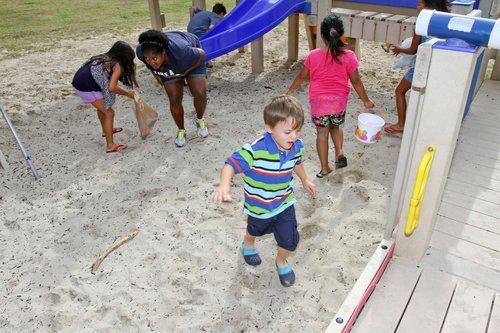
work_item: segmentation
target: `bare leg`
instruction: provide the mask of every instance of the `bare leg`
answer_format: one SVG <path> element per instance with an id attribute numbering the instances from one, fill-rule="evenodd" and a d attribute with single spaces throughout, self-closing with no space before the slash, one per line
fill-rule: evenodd
<path id="1" fill-rule="evenodd" d="M 328 161 L 328 154 L 329 146 L 328 148 L 329 132 L 329 127 L 317 127 L 316 147 L 321 166 L 321 174 L 325 175 L 331 172 Z"/>
<path id="2" fill-rule="evenodd" d="M 206 77 L 190 77 L 192 78 L 187 78 L 188 86 L 193 97 L 193 102 L 196 112 L 197 118 L 199 119 L 203 118 L 207 104 L 206 81 Z"/>
<path id="3" fill-rule="evenodd" d="M 255 244 L 256 236 L 252 236 L 247 231 L 244 237 L 244 248 L 247 249 L 251 249 L 255 248 Z"/>
<path id="4" fill-rule="evenodd" d="M 403 132 L 406 116 L 407 105 L 406 100 L 406 95 L 407 91 L 411 89 L 411 82 L 407 80 L 407 79 L 403 77 L 399 84 L 396 88 L 395 92 L 397 113 L 398 113 L 398 122 L 395 124 L 391 124 L 387 127 L 386 127 L 385 131 L 389 133 L 396 133 Z"/>
<path id="5" fill-rule="evenodd" d="M 104 104 L 102 100 L 99 100 L 92 103 L 95 108 L 96 106 L 98 118 L 101 124 L 102 130 L 105 136 L 106 142 L 106 148 L 107 150 L 111 149 L 115 146 L 113 138 L 113 134 L 114 118 L 115 112 L 113 108 L 109 108 L 108 110 L 104 110 Z"/>
<path id="6" fill-rule="evenodd" d="M 337 161 L 338 157 L 343 155 L 343 130 L 341 126 L 334 125 L 330 125 L 330 133 L 332 140 L 334 144 L 335 152 L 335 161 Z"/>
<path id="7" fill-rule="evenodd" d="M 180 80 L 173 83 L 165 84 L 164 88 L 168 96 L 170 105 L 170 110 L 175 123 L 179 129 L 184 129 L 184 111 L 182 103 L 183 99 L 183 82 L 184 81 Z"/>
<path id="8" fill-rule="evenodd" d="M 396 97 L 396 104 L 398 115 L 398 124 L 397 124 L 401 129 L 403 128 L 405 123 L 407 106 L 406 99 L 406 95 L 407 91 L 411 88 L 411 82 L 407 80 L 407 79 L 403 77 L 400 83 L 396 89 L 395 91 Z"/>
<path id="9" fill-rule="evenodd" d="M 291 252 L 287 250 L 278 246 L 278 249 L 276 258 L 276 262 L 278 266 L 278 267 L 283 268 L 286 266 L 286 260 L 288 257 L 290 253 Z"/>

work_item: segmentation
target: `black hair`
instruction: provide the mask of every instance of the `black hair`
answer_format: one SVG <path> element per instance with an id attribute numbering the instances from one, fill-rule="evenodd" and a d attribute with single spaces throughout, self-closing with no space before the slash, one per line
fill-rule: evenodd
<path id="1" fill-rule="evenodd" d="M 163 33 L 157 30 L 150 29 L 144 32 L 139 35 L 138 41 L 141 47 L 143 54 L 149 52 L 155 54 L 162 53 L 168 46 L 169 41 L 167 36 Z"/>
<path id="2" fill-rule="evenodd" d="M 443 12 L 450 12 L 451 6 L 448 0 L 422 0 L 422 1 L 426 8 L 433 9 Z"/>
<path id="3" fill-rule="evenodd" d="M 223 3 L 216 3 L 213 7 L 212 12 L 216 13 L 218 15 L 222 13 L 225 15 L 227 14 L 227 12 L 225 6 L 224 7 Z"/>
<path id="4" fill-rule="evenodd" d="M 334 62 L 340 62 L 339 57 L 340 55 L 345 53 L 345 46 L 341 39 L 344 33 L 344 28 L 343 23 L 339 16 L 332 14 L 323 19 L 320 29 L 321 29 L 321 34 L 324 39 L 328 44 L 328 53 L 330 53 Z"/>
<path id="5" fill-rule="evenodd" d="M 112 70 L 115 64 L 119 64 L 121 68 L 122 73 L 119 79 L 125 85 L 133 88 L 134 86 L 138 87 L 135 74 L 136 68 L 134 61 L 135 53 L 132 47 L 127 43 L 123 41 L 116 41 L 113 45 L 109 51 L 103 54 L 97 55 L 90 58 L 86 63 L 87 64 L 96 61 L 97 64 L 103 63 L 107 63 Z"/>

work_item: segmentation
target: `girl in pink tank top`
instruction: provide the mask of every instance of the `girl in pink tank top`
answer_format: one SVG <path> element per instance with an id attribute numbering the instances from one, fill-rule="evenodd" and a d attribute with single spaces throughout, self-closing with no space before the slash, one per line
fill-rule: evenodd
<path id="1" fill-rule="evenodd" d="M 322 178 L 332 172 L 328 162 L 329 136 L 332 140 L 335 148 L 335 168 L 347 167 L 347 160 L 343 151 L 343 133 L 342 126 L 345 120 L 345 113 L 351 84 L 366 108 L 373 108 L 374 104 L 368 97 L 358 71 L 359 64 L 354 52 L 346 48 L 341 38 L 344 33 L 343 21 L 337 16 L 333 14 L 324 18 L 321 24 L 321 36 L 325 47 L 312 50 L 304 62 L 304 68 L 299 72 L 288 90 L 287 94 L 292 94 L 306 79 L 310 77 L 309 92 L 310 108 L 313 122 L 317 130 L 316 145 L 321 167 L 321 169 L 316 176 Z"/>

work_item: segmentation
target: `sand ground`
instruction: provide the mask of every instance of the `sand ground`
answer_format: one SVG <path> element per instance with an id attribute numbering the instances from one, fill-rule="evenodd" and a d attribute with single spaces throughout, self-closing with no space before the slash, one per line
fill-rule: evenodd
<path id="1" fill-rule="evenodd" d="M 90 56 L 107 51 L 114 41 L 121 38 L 135 45 L 139 31 L 127 36 L 97 36 L 81 41 L 63 41 L 59 49 L 0 62 L 0 101 L 5 107 L 41 178 L 35 181 L 6 123 L 0 119 L 0 148 L 9 163 L 9 170 L 0 169 L 0 332 L 320 332 L 327 327 L 382 237 L 401 137 L 382 135 L 377 143 L 369 145 L 356 141 L 354 134 L 360 102 L 352 92 L 344 132 L 349 166 L 321 179 L 314 177 L 320 168 L 315 149 L 315 129 L 308 120 L 302 134 L 306 147 L 305 166 L 309 176 L 317 184 L 318 198 L 314 201 L 296 181 L 297 211 L 301 240 L 298 248 L 289 260 L 297 275 L 296 284 L 290 288 L 281 288 L 274 266 L 275 242 L 272 236 L 262 237 L 257 245 L 264 263 L 255 269 L 244 264 L 239 248 L 245 229 L 245 217 L 242 212 L 242 179 L 235 176 L 232 191 L 235 202 L 218 206 L 208 203 L 208 197 L 218 183 L 219 173 L 226 156 L 263 131 L 262 109 L 272 96 L 285 93 L 307 54 L 307 44 L 301 27 L 299 63 L 287 63 L 286 25 L 281 25 L 264 37 L 265 71 L 257 75 L 251 73 L 250 55 L 233 52 L 214 60 L 209 73 L 209 102 L 206 114 L 210 135 L 207 139 L 198 139 L 190 119 L 194 113 L 191 97 L 186 93 L 185 102 L 188 143 L 183 149 L 175 148 L 173 141 L 176 129 L 168 109 L 166 94 L 142 64 L 137 62 L 141 95 L 161 114 L 152 136 L 141 141 L 129 99 L 117 97 L 115 126 L 125 128 L 116 137 L 116 142 L 128 144 L 127 150 L 107 155 L 97 118 L 91 107 L 84 106 L 68 84 L 77 68 Z M 395 121 L 394 89 L 403 73 L 390 70 L 395 58 L 383 52 L 378 43 L 362 42 L 361 75 L 368 93 L 389 121 Z M 90 265 L 108 246 L 136 228 L 141 230 L 134 239 L 109 255 L 95 274 L 91 274 Z M 305 83 L 296 94 L 304 106 L 308 106 L 307 87 Z"/>

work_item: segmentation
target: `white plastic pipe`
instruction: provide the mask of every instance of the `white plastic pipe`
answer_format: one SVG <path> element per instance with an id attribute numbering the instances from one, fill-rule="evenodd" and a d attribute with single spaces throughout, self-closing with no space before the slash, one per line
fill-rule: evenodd
<path id="1" fill-rule="evenodd" d="M 493 49 L 500 49 L 500 20 L 496 20 L 470 16 L 446 13 L 430 10 L 422 10 L 417 18 L 415 29 L 416 35 L 429 36 L 445 39 L 460 39 L 470 44 L 487 47 Z"/>

